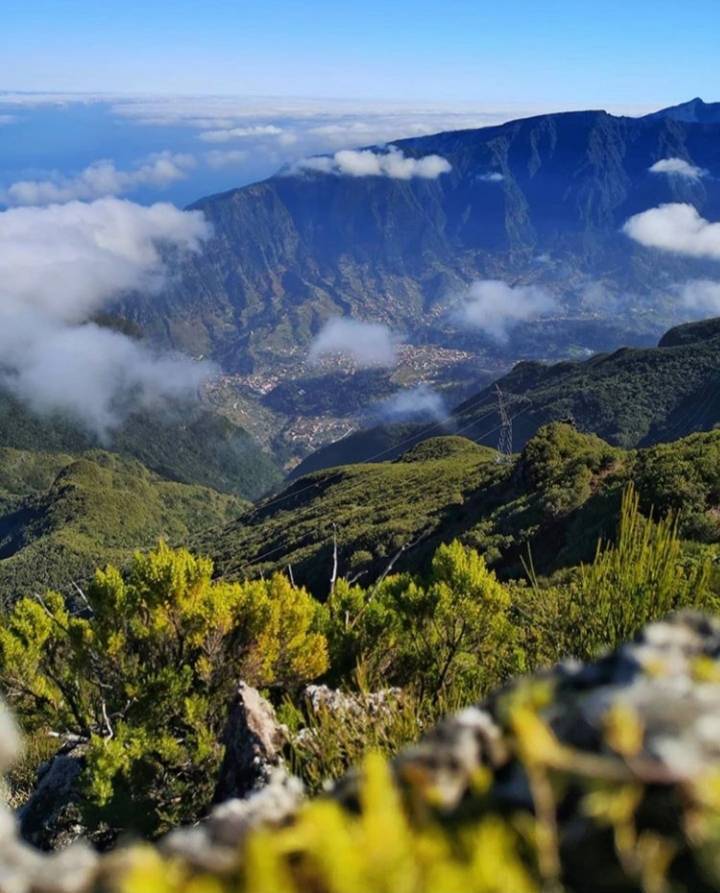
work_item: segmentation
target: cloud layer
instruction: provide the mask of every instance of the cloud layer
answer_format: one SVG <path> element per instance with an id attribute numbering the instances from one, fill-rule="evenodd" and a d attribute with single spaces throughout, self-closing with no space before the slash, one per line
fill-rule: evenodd
<path id="1" fill-rule="evenodd" d="M 678 289 L 680 300 L 683 306 L 700 318 L 720 315 L 720 282 L 706 279 L 698 279 L 683 283 Z"/>
<path id="2" fill-rule="evenodd" d="M 131 409 L 170 397 L 192 394 L 211 370 L 204 364 L 157 354 L 125 336 L 88 322 L 92 316 L 130 289 L 156 290 L 163 282 L 162 251 L 195 251 L 210 232 L 200 212 L 184 212 L 164 203 L 145 208 L 113 197 L 87 204 L 75 202 L 43 208 L 16 208 L 0 214 L 0 382 L 37 411 L 62 411 L 70 414 L 103 437 Z"/>
<path id="3" fill-rule="evenodd" d="M 312 343 L 308 358 L 311 363 L 317 363 L 328 356 L 341 356 L 351 360 L 359 368 L 386 367 L 394 366 L 397 361 L 397 340 L 386 325 L 347 318 L 336 317 L 327 321 Z"/>
<path id="4" fill-rule="evenodd" d="M 501 280 L 478 280 L 471 285 L 453 316 L 456 323 L 479 330 L 499 341 L 506 341 L 512 329 L 519 323 L 539 318 L 556 308 L 556 300 L 545 288 L 535 285 L 522 285 L 512 286 Z"/>
<path id="5" fill-rule="evenodd" d="M 283 129 L 275 125 L 253 125 L 255 126 L 237 127 L 233 127 L 225 129 L 216 129 L 202 132 L 198 137 L 203 141 L 213 143 L 221 143 L 233 141 L 239 139 L 245 139 L 253 137 L 272 136 L 282 136 L 284 132 Z"/>
<path id="6" fill-rule="evenodd" d="M 356 177 L 376 176 L 394 179 L 409 180 L 413 178 L 434 179 L 451 170 L 451 164 L 439 155 L 429 155 L 419 158 L 406 157 L 403 152 L 395 147 L 391 147 L 385 152 L 376 152 L 369 150 L 340 150 L 330 157 L 319 157 L 304 159 L 292 166 L 291 173 L 313 172 Z"/>
<path id="7" fill-rule="evenodd" d="M 75 200 L 92 200 L 108 196 L 122 195 L 143 186 L 162 188 L 174 182 L 184 179 L 196 163 L 191 154 L 164 152 L 154 154 L 134 170 L 127 171 L 119 170 L 112 161 L 104 160 L 93 163 L 75 177 L 56 176 L 46 180 L 25 180 L 14 183 L 7 189 L 5 197 L 7 204 L 14 206 L 34 206 L 69 202 Z"/>
<path id="8" fill-rule="evenodd" d="M 374 415 L 385 421 L 394 422 L 417 420 L 428 420 L 439 421 L 445 419 L 448 414 L 447 406 L 441 394 L 423 383 L 412 388 L 403 389 L 380 403 L 375 408 Z"/>
<path id="9" fill-rule="evenodd" d="M 625 223 L 623 230 L 629 237 L 643 246 L 692 257 L 720 260 L 720 223 L 712 223 L 702 217 L 693 205 L 682 203 L 669 203 L 633 216 Z"/>
<path id="10" fill-rule="evenodd" d="M 651 173 L 682 177 L 687 179 L 696 180 L 707 175 L 707 171 L 685 160 L 678 157 L 669 157 L 658 161 L 652 165 L 649 169 Z"/>

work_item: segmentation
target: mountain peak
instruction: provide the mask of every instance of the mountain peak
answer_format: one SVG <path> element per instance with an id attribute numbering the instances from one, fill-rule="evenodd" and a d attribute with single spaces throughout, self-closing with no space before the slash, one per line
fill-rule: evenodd
<path id="1" fill-rule="evenodd" d="M 706 103 L 701 97 L 696 97 L 686 102 L 666 108 L 664 108 L 645 117 L 650 118 L 664 118 L 687 123 L 720 123 L 720 103 Z"/>

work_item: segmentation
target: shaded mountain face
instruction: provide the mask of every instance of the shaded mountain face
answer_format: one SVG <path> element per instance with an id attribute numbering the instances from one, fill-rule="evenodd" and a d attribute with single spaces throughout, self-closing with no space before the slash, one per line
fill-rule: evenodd
<path id="1" fill-rule="evenodd" d="M 643 349 L 623 348 L 610 354 L 599 354 L 583 362 L 563 362 L 551 365 L 522 361 L 498 381 L 512 422 L 512 449 L 519 451 L 541 426 L 554 421 L 570 420 L 579 430 L 599 435 L 610 443 L 628 448 L 675 440 L 694 432 L 709 430 L 720 423 L 720 318 L 675 327 L 662 336 L 658 347 Z M 456 433 L 488 446 L 497 446 L 501 426 L 495 385 L 490 385 L 457 407 L 445 421 L 427 425 L 388 425 L 357 432 L 310 455 L 293 472 L 297 476 L 325 468 L 359 462 L 391 460 L 420 442 L 443 433 Z"/>
<path id="2" fill-rule="evenodd" d="M 210 355 L 230 370 L 281 368 L 304 359 L 310 339 L 330 315 L 343 315 L 386 322 L 414 342 L 476 347 L 488 341 L 452 324 L 445 310 L 474 278 L 500 278 L 512 283 L 541 283 L 556 293 L 559 305 L 550 341 L 562 341 L 567 320 L 611 321 L 630 340 L 637 331 L 657 333 L 679 319 L 672 284 L 711 271 L 708 265 L 650 251 L 634 244 L 619 229 L 630 216 L 665 202 L 691 202 L 708 220 L 720 218 L 720 178 L 691 179 L 648 172 L 662 158 L 679 157 L 710 171 L 720 171 L 720 128 L 713 106 L 695 103 L 692 111 L 669 110 L 641 119 L 617 117 L 598 111 L 545 115 L 478 130 L 445 133 L 396 143 L 407 156 L 438 154 L 449 161 L 453 169 L 434 180 L 339 176 L 320 173 L 285 174 L 196 203 L 214 227 L 214 235 L 201 252 L 182 261 L 164 295 L 135 299 L 125 310 L 150 335 L 194 354 Z M 519 358 L 511 343 L 497 349 Z"/>
<path id="3" fill-rule="evenodd" d="M 121 427 L 113 431 L 109 443 L 100 443 L 97 437 L 63 415 L 36 415 L 8 392 L 0 389 L 0 447 L 35 452 L 40 445 L 44 451 L 75 453 L 102 447 L 123 456 L 136 459 L 152 471 L 164 478 L 186 484 L 196 484 L 251 499 L 260 497 L 281 480 L 281 474 L 275 463 L 245 430 L 218 413 L 198 403 L 166 405 L 164 412 L 148 410 L 137 412 L 127 418 Z"/>

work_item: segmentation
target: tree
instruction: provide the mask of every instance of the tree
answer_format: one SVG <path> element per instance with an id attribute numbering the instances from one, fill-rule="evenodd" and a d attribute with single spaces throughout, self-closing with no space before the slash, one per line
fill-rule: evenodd
<path id="1" fill-rule="evenodd" d="M 324 609 L 303 590 L 295 589 L 284 576 L 241 584 L 212 580 L 212 562 L 162 545 L 146 555 L 137 554 L 126 573 L 111 566 L 96 573 L 80 611 L 73 611 L 59 594 L 20 600 L 3 619 L 0 629 L 0 685 L 29 727 L 48 727 L 64 735 L 75 735 L 88 742 L 84 783 L 89 821 L 119 830 L 130 826 L 151 836 L 176 823 L 198 817 L 209 803 L 222 751 L 220 740 L 231 698 L 240 678 L 256 686 L 290 688 L 321 675 L 327 667 L 326 639 L 320 631 Z"/>

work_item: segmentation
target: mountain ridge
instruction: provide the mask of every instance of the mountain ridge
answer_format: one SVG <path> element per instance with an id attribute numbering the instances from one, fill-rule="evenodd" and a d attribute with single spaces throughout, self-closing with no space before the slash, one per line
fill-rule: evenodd
<path id="1" fill-rule="evenodd" d="M 192 353 L 209 354 L 228 368 L 246 370 L 297 364 L 325 319 L 334 314 L 376 319 L 421 340 L 435 339 L 439 311 L 474 278 L 505 278 L 512 281 L 568 283 L 559 298 L 569 307 L 582 305 L 583 278 L 601 277 L 611 292 L 638 292 L 640 304 L 660 305 L 667 326 L 672 309 L 655 295 L 663 276 L 679 278 L 706 268 L 701 264 L 656 254 L 634 244 L 618 230 L 627 217 L 667 201 L 689 201 L 710 218 L 720 216 L 720 185 L 713 180 L 695 182 L 649 173 L 649 167 L 662 157 L 677 156 L 709 170 L 720 170 L 719 124 L 687 123 L 665 116 L 640 118 L 616 117 L 600 110 L 543 115 L 490 127 L 398 140 L 392 144 L 409 156 L 436 154 L 448 159 L 453 169 L 434 180 L 395 180 L 388 177 L 348 177 L 308 171 L 300 175 L 279 174 L 258 183 L 199 200 L 191 208 L 204 211 L 216 233 L 199 254 L 184 260 L 171 288 L 151 302 L 136 298 L 127 313 L 153 336 Z M 463 335 L 450 327 L 442 337 L 463 341 Z M 553 261 L 549 270 L 535 259 L 547 253 Z M 628 330 L 639 324 L 626 307 Z M 503 179 L 492 183 L 483 178 L 495 173 Z"/>

